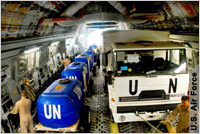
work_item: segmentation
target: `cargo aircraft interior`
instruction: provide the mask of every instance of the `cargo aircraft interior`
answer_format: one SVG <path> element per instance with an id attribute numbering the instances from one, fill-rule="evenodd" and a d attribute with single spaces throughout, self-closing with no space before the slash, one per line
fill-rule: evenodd
<path id="1" fill-rule="evenodd" d="M 27 116 L 23 118 L 21 114 L 23 107 L 19 107 L 18 111 L 13 114 L 12 112 L 17 106 L 17 102 L 21 100 L 24 92 L 27 94 L 26 98 L 30 100 L 30 112 L 34 133 L 65 133 L 69 132 L 76 133 L 164 133 L 173 132 L 177 128 L 178 116 L 170 122 L 171 128 L 160 123 L 161 120 L 165 120 L 176 106 L 181 103 L 181 96 L 188 95 L 189 79 L 189 74 L 199 63 L 199 1 L 82 1 L 18 1 L 1 1 L 1 133 L 9 133 L 32 132 L 30 129 L 23 130 L 21 121 Z"/>

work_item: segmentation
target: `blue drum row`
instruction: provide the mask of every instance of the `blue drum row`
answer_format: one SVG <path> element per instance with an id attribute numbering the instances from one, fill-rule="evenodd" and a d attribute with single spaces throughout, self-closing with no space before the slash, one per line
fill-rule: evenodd
<path id="1" fill-rule="evenodd" d="M 83 106 L 86 92 L 87 88 L 86 84 L 87 84 L 90 78 L 90 72 L 93 67 L 96 60 L 95 54 L 93 50 L 89 49 L 82 54 L 78 56 L 62 71 L 61 75 L 61 79 L 57 80 L 54 81 L 39 97 L 37 101 L 37 111 L 38 119 L 41 124 L 46 127 L 55 128 L 53 129 L 59 128 L 68 127 L 76 123 L 79 118 L 82 106 Z"/>

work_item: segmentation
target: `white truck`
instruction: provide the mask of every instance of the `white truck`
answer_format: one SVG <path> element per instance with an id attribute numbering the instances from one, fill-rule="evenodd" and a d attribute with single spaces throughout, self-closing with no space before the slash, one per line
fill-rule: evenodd
<path id="1" fill-rule="evenodd" d="M 177 104 L 181 103 L 181 96 L 187 95 L 189 80 L 189 76 L 187 68 L 186 55 L 186 50 L 185 46 L 180 43 L 169 41 L 136 41 L 132 42 L 119 42 L 111 43 L 109 51 L 105 54 L 104 71 L 108 78 L 109 107 L 110 109 L 115 123 L 129 122 L 138 121 L 143 121 L 143 119 L 148 121 L 155 120 L 161 120 L 166 117 L 167 111 L 173 110 Z"/>

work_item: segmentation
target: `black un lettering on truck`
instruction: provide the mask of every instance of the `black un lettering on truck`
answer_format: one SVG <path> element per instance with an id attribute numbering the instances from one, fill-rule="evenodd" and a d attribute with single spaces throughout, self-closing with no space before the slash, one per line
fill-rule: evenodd
<path id="1" fill-rule="evenodd" d="M 138 80 L 135 80 L 135 89 L 133 93 L 132 88 L 132 80 L 129 80 L 129 92 L 131 95 L 135 95 L 137 93 L 138 87 Z"/>
<path id="2" fill-rule="evenodd" d="M 174 93 L 176 93 L 177 87 L 177 78 L 175 78 L 175 84 L 171 78 L 169 81 L 169 91 L 167 92 L 171 93 L 171 88 L 172 88 Z M 138 80 L 135 80 L 135 89 L 133 93 L 132 88 L 132 80 L 129 80 L 129 92 L 131 95 L 135 95 L 137 93 L 138 87 Z"/>
<path id="3" fill-rule="evenodd" d="M 172 79 L 170 77 L 169 84 L 169 92 L 167 93 L 171 93 L 171 88 L 173 88 L 173 92 L 176 93 L 177 87 L 177 78 L 175 78 L 175 84 L 174 84 Z"/>

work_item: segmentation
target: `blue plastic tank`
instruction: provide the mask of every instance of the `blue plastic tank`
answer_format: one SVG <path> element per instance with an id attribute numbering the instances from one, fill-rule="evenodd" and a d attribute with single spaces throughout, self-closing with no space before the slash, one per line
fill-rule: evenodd
<path id="1" fill-rule="evenodd" d="M 89 78 L 89 73 L 87 65 L 83 62 L 73 62 L 69 64 L 61 73 L 61 79 L 65 78 L 72 79 L 77 79 L 81 81 L 83 83 L 84 83 L 84 79 L 83 74 L 84 70 L 86 73 L 86 80 L 90 79 Z"/>
<path id="2" fill-rule="evenodd" d="M 97 62 L 97 53 L 92 49 L 94 48 L 90 48 L 87 50 L 92 50 L 94 54 L 94 62 Z"/>
<path id="3" fill-rule="evenodd" d="M 43 126 L 53 128 L 55 129 L 58 128 L 68 127 L 76 123 L 79 117 L 80 113 L 84 100 L 85 96 L 85 92 L 83 91 L 83 87 L 82 83 L 78 80 L 60 79 L 53 82 L 39 97 L 37 101 L 37 113 L 39 121 Z M 66 81 L 62 82 L 60 82 L 64 80 Z"/>
<path id="4" fill-rule="evenodd" d="M 93 49 L 92 50 L 98 47 L 96 46 L 98 45 L 92 44 L 94 45 L 89 46 L 89 49 Z"/>
<path id="5" fill-rule="evenodd" d="M 91 56 L 93 60 L 91 61 L 96 62 L 96 58 L 95 55 L 96 55 L 93 50 L 88 49 L 88 50 L 83 53 L 87 54 Z"/>
<path id="6" fill-rule="evenodd" d="M 84 54 L 82 54 L 78 56 L 72 61 L 75 62 L 83 62 L 87 64 L 89 70 L 88 62 L 88 58 L 90 58 L 89 61 L 90 67 L 90 71 L 92 69 L 93 65 L 93 63 L 90 55 Z"/>

